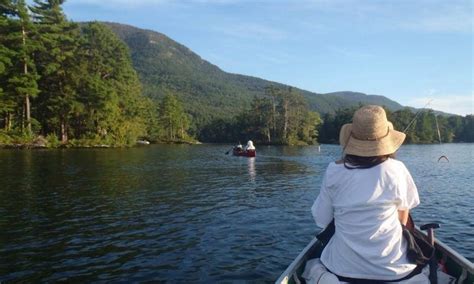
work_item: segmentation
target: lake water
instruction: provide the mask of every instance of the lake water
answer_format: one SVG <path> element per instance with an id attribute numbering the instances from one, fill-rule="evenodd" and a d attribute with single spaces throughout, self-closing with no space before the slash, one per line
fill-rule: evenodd
<path id="1" fill-rule="evenodd" d="M 320 153 L 317 147 L 257 147 L 257 158 L 252 159 L 225 155 L 229 145 L 172 146 L 160 145 L 130 149 L 81 149 L 28 151 L 0 150 L 0 282 L 11 280 L 27 282 L 38 281 L 142 281 L 146 280 L 182 282 L 273 282 L 319 229 L 315 225 L 309 209 L 318 193 L 322 175 L 328 163 L 340 157 L 340 147 L 322 144 Z M 471 260 L 474 261 L 474 195 L 473 190 L 474 144 L 446 144 L 442 145 L 411 145 L 402 147 L 398 156 L 409 168 L 418 186 L 422 204 L 411 212 L 418 224 L 435 221 L 441 224 L 436 236 Z M 440 155 L 446 155 L 451 162 L 437 161 Z"/>

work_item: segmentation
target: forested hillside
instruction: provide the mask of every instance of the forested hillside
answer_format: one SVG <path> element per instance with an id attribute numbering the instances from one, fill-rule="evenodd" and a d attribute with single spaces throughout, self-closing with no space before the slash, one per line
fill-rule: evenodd
<path id="1" fill-rule="evenodd" d="M 251 138 L 261 143 L 294 144 L 319 142 L 324 143 L 337 143 L 338 130 L 343 123 L 350 122 L 354 110 L 361 105 L 372 104 L 384 106 L 398 129 L 404 129 L 413 120 L 413 124 L 407 131 L 407 143 L 424 143 L 473 141 L 472 133 L 472 116 L 460 117 L 436 111 L 426 110 L 421 112 L 415 120 L 416 109 L 404 107 L 398 103 L 385 97 L 348 91 L 320 94 L 249 76 L 227 73 L 203 59 L 188 48 L 157 32 L 115 23 L 105 23 L 129 46 L 133 63 L 143 85 L 143 90 L 145 95 L 158 101 L 165 96 L 172 95 L 179 98 L 190 117 L 191 134 L 206 142 L 226 142 Z M 289 102 L 298 104 L 293 108 L 287 108 Z M 439 127 L 440 137 L 436 134 Z"/>
<path id="2" fill-rule="evenodd" d="M 34 0 L 30 7 L 24 0 L 0 0 L 0 145 L 81 146 L 120 146 L 133 145 L 140 139 L 168 143 L 193 142 L 197 139 L 204 142 L 233 142 L 251 139 L 258 143 L 293 145 L 337 142 L 338 130 L 342 124 L 350 121 L 353 111 L 362 104 L 384 105 L 397 128 L 402 129 L 414 121 L 412 128 L 408 128 L 408 142 L 420 143 L 473 141 L 473 117 L 446 116 L 427 111 L 416 117 L 414 111 L 384 97 L 352 92 L 317 94 L 282 84 L 248 76 L 227 73 L 206 61 L 186 47 L 159 33 L 113 23 L 76 23 L 68 21 L 62 10 L 63 1 L 49 0 Z"/>
<path id="3" fill-rule="evenodd" d="M 216 118 L 225 119 L 238 114 L 244 109 L 248 107 L 255 96 L 264 96 L 265 88 L 271 85 L 286 90 L 289 86 L 249 76 L 227 73 L 203 59 L 186 47 L 174 41 L 161 33 L 116 23 L 105 23 L 129 46 L 134 66 L 140 77 L 145 95 L 152 98 L 161 98 L 165 95 L 171 93 L 176 94 L 183 102 L 185 108 L 191 115 L 198 128 L 204 127 Z M 296 88 L 292 88 L 304 95 L 310 110 L 320 113 L 334 113 L 338 109 L 366 103 L 372 103 L 386 106 L 393 110 L 402 109 L 401 105 L 382 96 L 368 96 L 362 93 L 344 92 L 325 94 L 318 94 Z"/>
<path id="4" fill-rule="evenodd" d="M 49 1 L 35 0 L 31 7 L 23 0 L 0 0 L 0 127 L 0 144 L 21 144 L 32 143 L 43 146 L 69 145 L 73 146 L 104 145 L 134 145 L 139 137 L 151 135 L 158 125 L 153 122 L 157 119 L 156 106 L 150 99 L 143 96 L 139 79 L 132 65 L 127 46 L 107 27 L 99 23 L 91 23 L 81 26 L 67 20 L 62 10 L 62 1 Z"/>

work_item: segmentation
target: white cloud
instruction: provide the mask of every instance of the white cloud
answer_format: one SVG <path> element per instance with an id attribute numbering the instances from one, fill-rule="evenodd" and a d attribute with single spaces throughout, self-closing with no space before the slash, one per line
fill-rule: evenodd
<path id="1" fill-rule="evenodd" d="M 437 96 L 421 97 L 415 98 L 407 102 L 407 105 L 417 108 L 427 107 L 435 110 L 439 110 L 444 112 L 462 115 L 474 114 L 474 91 L 471 95 L 442 95 L 438 94 Z M 431 100 L 428 106 L 425 105 Z"/>

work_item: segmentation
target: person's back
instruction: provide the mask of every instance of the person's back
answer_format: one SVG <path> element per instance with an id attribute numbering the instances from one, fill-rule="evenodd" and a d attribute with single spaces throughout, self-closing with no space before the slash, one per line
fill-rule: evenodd
<path id="1" fill-rule="evenodd" d="M 410 273 L 417 266 L 410 263 L 406 257 L 406 244 L 402 236 L 402 229 L 397 212 L 401 209 L 411 209 L 419 203 L 417 195 L 408 196 L 407 192 L 417 190 L 405 166 L 401 162 L 394 159 L 389 159 L 382 163 L 369 169 L 348 169 L 342 164 L 331 163 L 326 172 L 320 194 L 312 209 L 317 225 L 324 228 L 334 217 L 336 228 L 334 235 L 322 254 L 321 260 L 329 270 L 338 275 L 352 278 L 390 280 L 401 278 Z M 333 215 L 327 213 L 327 204 L 331 204 L 333 210 Z M 325 201 L 330 198 L 331 203 Z"/>
<path id="2" fill-rule="evenodd" d="M 393 129 L 393 125 L 388 121 L 384 109 L 378 106 L 364 106 L 354 113 L 353 123 L 343 125 L 340 132 L 340 143 L 343 148 L 343 160 L 329 165 L 324 176 L 319 194 L 311 209 L 317 225 L 323 229 L 334 219 L 335 232 L 321 254 L 321 258 L 304 269 L 309 283 L 317 282 L 321 274 L 311 275 L 315 271 L 324 271 L 318 268 L 322 265 L 341 280 L 352 282 L 371 280 L 378 282 L 395 281 L 412 277 L 420 272 L 416 265 L 407 259 L 407 244 L 402 232 L 402 226 L 407 222 L 409 210 L 420 204 L 417 189 L 409 172 L 403 163 L 393 158 L 394 154 L 404 141 L 406 135 Z"/>
<path id="3" fill-rule="evenodd" d="M 245 150 L 248 151 L 255 151 L 255 146 L 254 146 L 252 141 L 250 139 L 247 143 Z"/>

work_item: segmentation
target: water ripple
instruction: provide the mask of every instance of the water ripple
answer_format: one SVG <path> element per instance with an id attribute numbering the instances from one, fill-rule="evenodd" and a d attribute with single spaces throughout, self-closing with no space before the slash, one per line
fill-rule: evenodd
<path id="1" fill-rule="evenodd" d="M 310 207 L 318 193 L 322 175 L 328 163 L 340 156 L 340 147 L 323 145 L 320 153 L 316 147 L 259 147 L 258 158 L 250 159 L 225 155 L 228 146 L 203 145 L 199 146 L 168 146 L 164 145 L 131 149 L 27 151 L 0 151 L 0 176 L 3 186 L 0 191 L 0 281 L 43 282 L 70 281 L 104 282 L 155 281 L 232 283 L 236 281 L 269 282 L 275 279 L 315 234 L 317 230 L 310 213 Z M 399 155 L 412 173 L 418 185 L 422 204 L 412 212 L 418 224 L 435 221 L 442 223 L 437 236 L 470 259 L 474 261 L 474 215 L 472 187 L 473 144 L 428 146 L 403 146 Z M 449 157 L 451 163 L 437 163 L 437 157 L 443 154 Z"/>

